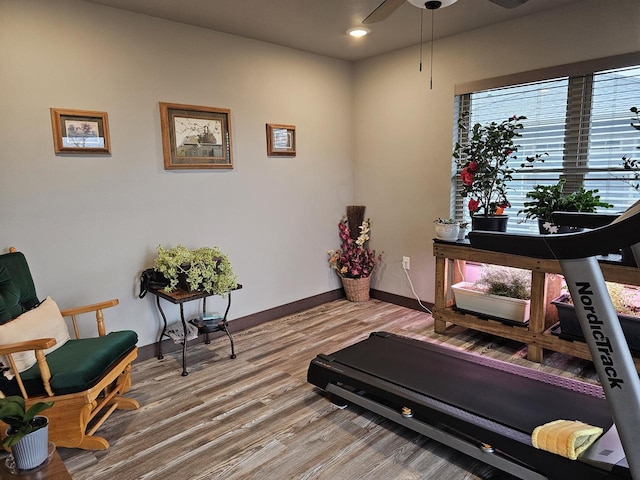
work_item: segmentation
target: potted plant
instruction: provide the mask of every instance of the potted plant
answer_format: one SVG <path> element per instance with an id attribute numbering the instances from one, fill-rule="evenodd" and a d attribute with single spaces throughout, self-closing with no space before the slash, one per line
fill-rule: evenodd
<path id="1" fill-rule="evenodd" d="M 376 262 L 381 260 L 381 254 L 377 256 L 375 250 L 371 250 L 368 246 L 370 231 L 370 219 L 364 219 L 365 206 L 347 206 L 347 215 L 342 217 L 338 225 L 339 235 L 341 242 L 340 249 L 328 251 L 330 267 L 335 270 L 341 279 L 347 298 L 351 301 L 369 301 L 370 277 L 376 265 Z"/>
<path id="2" fill-rule="evenodd" d="M 632 351 L 640 354 L 640 290 L 631 286 L 609 282 L 606 282 L 607 289 L 620 322 L 628 344 Z M 571 340 L 585 341 L 570 294 L 565 292 L 550 302 L 557 308 L 560 330 L 560 337 Z"/>
<path id="3" fill-rule="evenodd" d="M 460 222 L 450 218 L 447 219 L 439 218 L 434 221 L 435 227 L 436 237 L 439 239 L 449 241 L 454 241 L 458 239 L 460 228 Z"/>
<path id="4" fill-rule="evenodd" d="M 495 319 L 524 323 L 529 320 L 530 306 L 531 271 L 509 267 L 490 265 L 484 265 L 479 279 L 475 282 L 460 282 L 451 286 L 454 292 L 456 307 L 461 310 L 488 316 Z"/>
<path id="5" fill-rule="evenodd" d="M 163 275 L 169 283 L 164 289 L 168 292 L 174 291 L 181 282 L 181 288 L 193 291 L 202 290 L 212 294 L 224 296 L 236 287 L 237 280 L 227 256 L 217 247 L 204 247 L 192 250 L 180 245 L 165 250 L 160 244 L 157 248 L 158 255 L 155 261 L 155 269 Z"/>
<path id="6" fill-rule="evenodd" d="M 48 456 L 48 418 L 37 414 L 53 406 L 53 402 L 38 402 L 34 404 L 27 410 L 25 400 L 19 396 L 10 396 L 0 399 L 0 420 L 8 425 L 5 436 L 2 442 L 2 446 L 11 449 L 16 466 L 19 470 L 27 470 L 35 468 L 45 462 Z"/>
<path id="7" fill-rule="evenodd" d="M 462 183 L 462 197 L 469 198 L 468 207 L 472 217 L 472 229 L 476 229 L 505 231 L 508 217 L 503 215 L 504 209 L 511 207 L 507 195 L 507 186 L 516 171 L 509 163 L 518 159 L 517 154 L 520 145 L 515 145 L 515 139 L 521 136 L 522 122 L 527 117 L 515 115 L 500 123 L 492 122 L 485 125 L 477 123 L 467 133 L 467 138 L 464 143 L 456 142 L 453 151 L 453 157 L 459 170 Z M 522 168 L 531 166 L 544 155 L 537 154 L 531 157 L 525 157 L 525 161 L 520 164 Z M 465 119 L 469 113 L 461 115 L 458 123 L 459 131 L 465 130 Z"/>
<path id="8" fill-rule="evenodd" d="M 575 227 L 561 226 L 553 224 L 552 213 L 557 211 L 574 212 L 583 212 L 592 213 L 596 211 L 597 207 L 609 208 L 614 206 L 600 200 L 600 196 L 596 195 L 599 190 L 586 190 L 582 187 L 578 191 L 570 193 L 564 193 L 565 179 L 560 179 L 557 184 L 548 186 L 544 185 L 536 185 L 532 191 L 527 192 L 526 197 L 532 200 L 523 202 L 524 208 L 517 213 L 524 213 L 524 221 L 534 218 L 538 220 L 540 234 L 561 233 L 566 233 L 577 230 Z"/>

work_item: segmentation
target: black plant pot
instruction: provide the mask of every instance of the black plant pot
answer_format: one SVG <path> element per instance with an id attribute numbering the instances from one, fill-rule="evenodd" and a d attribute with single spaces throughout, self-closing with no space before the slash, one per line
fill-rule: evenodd
<path id="1" fill-rule="evenodd" d="M 507 229 L 508 215 L 473 215 L 472 218 L 472 230 L 493 231 L 502 232 L 506 232 Z"/>
<path id="2" fill-rule="evenodd" d="M 569 340 L 574 340 L 585 342 L 584 336 L 574 307 L 571 303 L 567 303 L 568 294 L 563 294 L 551 302 L 557 308 L 560 325 L 560 337 Z M 631 351 L 635 354 L 640 354 L 640 318 L 628 315 L 618 314 L 619 319 L 628 345 Z"/>

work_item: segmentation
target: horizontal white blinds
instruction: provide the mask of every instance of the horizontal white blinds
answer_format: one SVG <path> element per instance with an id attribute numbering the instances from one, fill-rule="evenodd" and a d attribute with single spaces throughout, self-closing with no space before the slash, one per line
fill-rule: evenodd
<path id="1" fill-rule="evenodd" d="M 515 215 L 522 208 L 526 193 L 538 184 L 547 185 L 555 184 L 560 178 L 566 179 L 565 189 L 570 192 L 583 186 L 587 189 L 598 189 L 602 199 L 614 205 L 613 211 L 622 211 L 639 198 L 639 193 L 623 180 L 631 179 L 633 174 L 623 169 L 622 156 L 639 156 L 640 134 L 630 126 L 633 115 L 629 109 L 633 106 L 640 106 L 640 67 L 634 66 L 573 77 L 563 77 L 460 95 L 456 96 L 457 112 L 469 111 L 469 124 L 499 122 L 513 115 L 524 115 L 522 136 L 517 143 L 522 146 L 517 154 L 520 158 L 546 152 L 545 161 L 514 175 L 514 180 L 508 185 L 511 189 L 508 198 L 513 206 L 505 212 L 510 215 L 508 231 L 537 233 L 537 225 L 531 222 L 521 223 L 523 217 Z M 459 194 L 460 185 L 454 162 L 454 176 L 452 184 L 456 194 L 454 206 L 456 217 L 469 219 L 468 209 Z M 454 127 L 454 143 L 459 135 L 456 120 Z"/>

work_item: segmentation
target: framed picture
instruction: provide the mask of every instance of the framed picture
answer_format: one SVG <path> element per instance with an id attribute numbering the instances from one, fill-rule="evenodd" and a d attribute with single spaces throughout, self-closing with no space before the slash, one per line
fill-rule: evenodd
<path id="1" fill-rule="evenodd" d="M 270 156 L 296 156 L 296 138 L 295 131 L 296 127 L 291 125 L 273 124 L 266 124 L 267 144 L 267 154 Z"/>
<path id="2" fill-rule="evenodd" d="M 233 169 L 231 134 L 230 113 L 229 109 L 165 103 L 160 102 L 160 109 L 164 162 L 165 169 Z"/>
<path id="3" fill-rule="evenodd" d="M 106 112 L 50 108 L 55 153 L 98 154 L 110 154 L 110 147 L 108 117 Z"/>

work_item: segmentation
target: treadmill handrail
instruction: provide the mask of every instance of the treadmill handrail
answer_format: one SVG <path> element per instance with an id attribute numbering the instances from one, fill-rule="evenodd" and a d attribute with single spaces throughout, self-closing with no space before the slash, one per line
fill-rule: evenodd
<path id="1" fill-rule="evenodd" d="M 562 234 L 546 235 L 514 234 L 498 232 L 474 231 L 469 232 L 468 236 L 472 247 L 492 251 L 545 259 L 575 259 L 596 256 L 606 252 L 614 251 L 640 243 L 640 200 L 611 223 L 594 229 L 581 232 Z"/>

